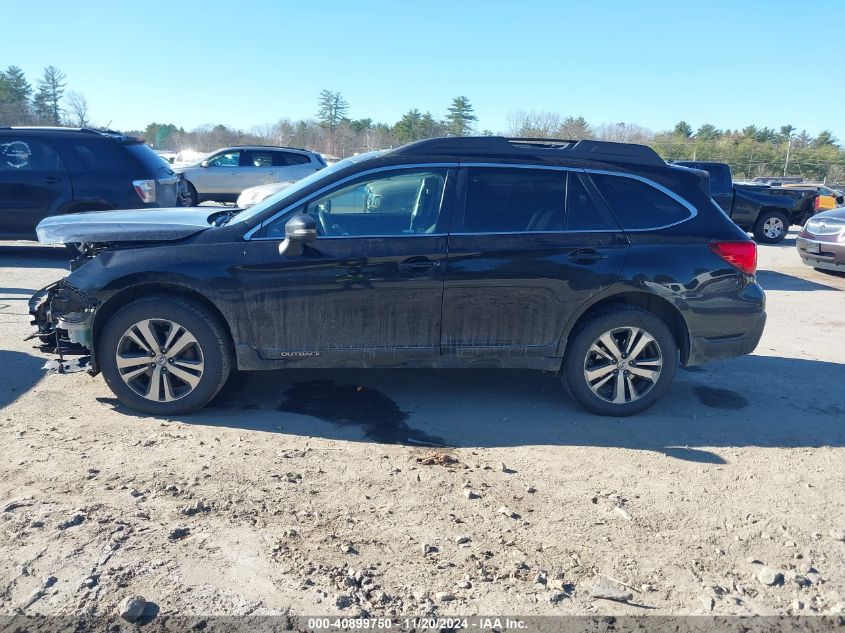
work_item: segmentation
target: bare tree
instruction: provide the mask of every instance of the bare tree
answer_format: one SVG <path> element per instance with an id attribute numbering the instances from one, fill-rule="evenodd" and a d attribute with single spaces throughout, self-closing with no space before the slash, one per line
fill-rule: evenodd
<path id="1" fill-rule="evenodd" d="M 551 112 L 543 111 L 535 111 L 527 112 L 520 110 L 516 110 L 508 113 L 507 117 L 509 129 L 509 134 L 519 137 L 530 138 L 551 138 L 555 136 L 562 123 L 560 115 Z"/>
<path id="2" fill-rule="evenodd" d="M 88 102 L 82 93 L 74 91 L 69 91 L 65 99 L 69 123 L 79 127 L 87 127 L 90 123 Z"/>
<path id="3" fill-rule="evenodd" d="M 595 128 L 595 138 L 599 140 L 607 141 L 631 143 L 643 143 L 651 141 L 654 137 L 654 134 L 646 128 L 633 124 L 627 124 L 623 122 L 613 124 L 601 125 Z"/>
<path id="4" fill-rule="evenodd" d="M 263 143 L 269 144 L 275 141 L 276 130 L 274 125 L 270 123 L 265 123 L 259 125 L 253 126 L 250 131 L 250 134 L 258 139 Z"/>

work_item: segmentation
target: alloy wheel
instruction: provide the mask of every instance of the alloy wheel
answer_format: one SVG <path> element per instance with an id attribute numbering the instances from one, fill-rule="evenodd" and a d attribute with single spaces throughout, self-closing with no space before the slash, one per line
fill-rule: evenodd
<path id="1" fill-rule="evenodd" d="M 662 353 L 660 347 L 654 337 L 644 330 L 636 327 L 622 327 L 610 330 L 598 337 L 589 348 L 584 363 L 584 377 L 591 391 L 602 400 L 615 404 L 626 404 L 638 400 L 646 395 L 657 383 L 660 377 L 663 365 Z"/>
<path id="2" fill-rule="evenodd" d="M 771 239 L 777 239 L 784 231 L 785 227 L 781 218 L 775 217 L 771 217 L 764 222 L 763 231 L 766 236 Z"/>
<path id="3" fill-rule="evenodd" d="M 202 350 L 195 336 L 182 325 L 167 319 L 146 319 L 136 323 L 126 330 L 119 340 L 115 357 L 118 373 L 128 387 L 145 399 L 157 402 L 170 402 L 187 396 L 199 385 L 204 371 L 204 360 Z"/>

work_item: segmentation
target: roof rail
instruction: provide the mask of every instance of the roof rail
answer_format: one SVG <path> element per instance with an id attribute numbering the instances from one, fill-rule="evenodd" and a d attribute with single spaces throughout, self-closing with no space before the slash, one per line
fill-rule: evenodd
<path id="1" fill-rule="evenodd" d="M 125 137 L 126 136 L 123 132 L 102 128 L 103 129 L 84 127 L 52 126 L 0 126 L 0 129 L 10 130 L 18 130 L 64 132 L 82 132 L 113 136 Z"/>
<path id="2" fill-rule="evenodd" d="M 567 158 L 616 163 L 630 163 L 642 165 L 665 166 L 665 161 L 651 148 L 644 145 L 588 140 L 542 139 L 532 138 L 512 138 L 497 136 L 484 136 L 482 137 L 439 137 L 415 142 L 395 149 L 392 153 L 412 155 L 458 155 L 473 154 L 504 157 L 526 157 Z"/>

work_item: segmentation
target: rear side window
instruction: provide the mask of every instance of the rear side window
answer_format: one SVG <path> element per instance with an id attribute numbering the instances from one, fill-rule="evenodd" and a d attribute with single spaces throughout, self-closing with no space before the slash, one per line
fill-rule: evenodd
<path id="1" fill-rule="evenodd" d="M 152 172 L 164 171 L 171 172 L 171 165 L 160 155 L 155 152 L 148 146 L 140 142 L 132 142 L 121 145 L 125 150 L 141 163 L 144 168 Z"/>
<path id="2" fill-rule="evenodd" d="M 133 167 L 137 169 L 127 154 L 123 146 L 115 141 L 108 139 L 89 139 L 85 138 L 66 141 L 86 169 L 96 172 L 130 171 Z"/>
<path id="3" fill-rule="evenodd" d="M 624 229 L 646 229 L 662 227 L 680 222 L 692 216 L 691 210 L 675 199 L 651 185 L 636 179 L 620 176 L 601 174 L 591 174 L 591 178 L 619 222 Z"/>
<path id="4" fill-rule="evenodd" d="M 307 164 L 311 162 L 310 158 L 307 155 L 290 152 L 273 152 L 273 166 L 286 166 L 303 164 Z"/>
<path id="5" fill-rule="evenodd" d="M 470 168 L 468 172 L 465 211 L 462 231 L 475 233 L 563 231 L 567 173 L 562 171 L 496 168 Z"/>

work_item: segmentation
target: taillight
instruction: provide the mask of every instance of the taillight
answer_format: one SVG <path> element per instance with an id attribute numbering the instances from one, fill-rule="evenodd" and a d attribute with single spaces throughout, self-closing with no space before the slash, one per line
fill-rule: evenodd
<path id="1" fill-rule="evenodd" d="M 147 203 L 154 203 L 156 200 L 156 185 L 155 180 L 150 179 L 148 180 L 139 180 L 131 181 L 136 192 L 139 196 L 142 202 Z"/>
<path id="2" fill-rule="evenodd" d="M 814 211 L 819 211 L 820 207 L 820 199 L 817 195 L 814 199 L 813 206 Z"/>
<path id="3" fill-rule="evenodd" d="M 719 241 L 707 243 L 710 249 L 725 261 L 742 272 L 751 275 L 755 274 L 757 266 L 757 251 L 756 244 L 751 241 Z"/>

